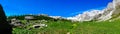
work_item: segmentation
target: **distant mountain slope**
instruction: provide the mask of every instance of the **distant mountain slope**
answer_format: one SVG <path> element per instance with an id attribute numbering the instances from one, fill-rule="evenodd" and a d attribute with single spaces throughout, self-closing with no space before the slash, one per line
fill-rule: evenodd
<path id="1" fill-rule="evenodd" d="M 34 20 L 41 20 L 54 21 L 71 21 L 66 19 L 65 19 L 59 16 L 51 16 L 39 14 L 40 15 L 24 15 L 14 16 L 10 16 L 6 19 L 9 20 L 14 19 L 15 18 L 21 20 L 31 19 Z"/>
<path id="2" fill-rule="evenodd" d="M 76 15 L 75 17 L 71 17 L 67 18 L 67 19 L 75 21 L 89 21 L 93 20 L 104 21 L 111 19 L 112 19 L 116 18 L 120 16 L 120 0 L 113 0 L 113 2 L 108 3 L 107 7 L 105 9 L 101 10 L 93 10 L 85 12 L 82 14 Z"/>
<path id="3" fill-rule="evenodd" d="M 43 15 L 21 15 L 19 16 L 10 16 L 9 15 L 8 20 L 13 18 L 17 18 L 18 19 L 23 20 L 28 17 L 28 18 L 31 17 L 36 20 L 44 20 L 42 19 L 47 20 L 53 19 L 53 18 Z"/>

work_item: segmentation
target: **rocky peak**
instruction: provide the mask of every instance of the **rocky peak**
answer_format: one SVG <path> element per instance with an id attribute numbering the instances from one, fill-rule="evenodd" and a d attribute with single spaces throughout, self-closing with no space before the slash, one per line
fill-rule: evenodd
<path id="1" fill-rule="evenodd" d="M 116 9 L 118 5 L 119 7 L 120 5 L 120 0 L 113 0 L 113 2 Z"/>
<path id="2" fill-rule="evenodd" d="M 114 5 L 115 9 L 112 15 L 114 18 L 120 16 L 120 0 L 113 0 Z"/>

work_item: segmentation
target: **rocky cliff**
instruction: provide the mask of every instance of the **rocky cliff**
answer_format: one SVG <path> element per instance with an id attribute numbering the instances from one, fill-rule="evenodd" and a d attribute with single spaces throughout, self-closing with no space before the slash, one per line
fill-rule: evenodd
<path id="1" fill-rule="evenodd" d="M 102 10 L 93 10 L 85 12 L 82 14 L 76 15 L 75 17 L 67 18 L 67 19 L 75 21 L 75 20 L 78 21 L 89 21 L 93 20 L 104 21 L 111 19 L 116 18 L 120 16 L 120 0 L 113 0 L 113 2 L 109 2 L 106 8 Z"/>

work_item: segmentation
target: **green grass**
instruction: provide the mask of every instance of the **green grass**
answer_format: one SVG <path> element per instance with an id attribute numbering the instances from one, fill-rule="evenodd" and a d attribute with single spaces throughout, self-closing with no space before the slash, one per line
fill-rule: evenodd
<path id="1" fill-rule="evenodd" d="M 106 21 L 102 22 L 75 22 L 61 21 L 55 21 L 57 22 L 51 21 L 46 22 L 48 23 L 44 23 L 48 25 L 48 27 L 40 29 L 34 29 L 30 30 L 22 28 L 13 28 L 13 34 L 68 34 L 66 33 L 70 32 L 70 34 L 120 34 L 120 22 L 119 24 L 120 21 L 116 21 L 110 22 Z"/>

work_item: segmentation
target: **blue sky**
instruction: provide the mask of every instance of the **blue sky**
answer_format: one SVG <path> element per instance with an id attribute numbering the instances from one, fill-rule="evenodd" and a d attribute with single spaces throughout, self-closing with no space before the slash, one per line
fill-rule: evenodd
<path id="1" fill-rule="evenodd" d="M 112 0 L 0 0 L 0 5 L 1 3 L 7 16 L 14 15 L 30 14 L 47 14 L 53 16 L 60 16 L 67 17 L 76 15 L 80 13 L 82 13 L 87 10 L 94 9 L 99 9 L 100 10 L 107 6 L 108 2 L 112 2 Z"/>

